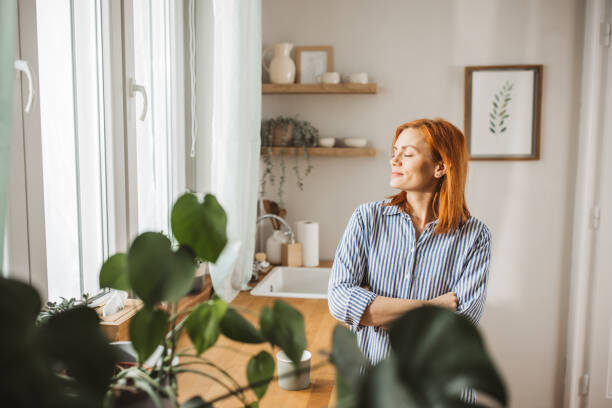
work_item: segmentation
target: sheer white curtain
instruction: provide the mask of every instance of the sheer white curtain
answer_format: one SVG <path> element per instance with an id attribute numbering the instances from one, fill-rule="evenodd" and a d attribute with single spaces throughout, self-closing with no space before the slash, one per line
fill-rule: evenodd
<path id="1" fill-rule="evenodd" d="M 194 186 L 198 193 L 213 193 L 228 214 L 228 243 L 217 262 L 210 269 L 214 289 L 225 301 L 231 301 L 249 280 L 254 256 L 256 212 L 259 172 L 261 105 L 261 0 L 213 0 L 195 3 L 196 56 L 195 61 L 196 126 Z"/>

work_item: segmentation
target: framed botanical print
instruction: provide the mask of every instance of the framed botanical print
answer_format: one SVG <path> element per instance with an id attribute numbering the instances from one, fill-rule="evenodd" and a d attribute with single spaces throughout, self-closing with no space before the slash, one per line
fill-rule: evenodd
<path id="1" fill-rule="evenodd" d="M 296 50 L 296 83 L 318 83 L 317 76 L 325 72 L 333 72 L 333 46 L 300 46 L 295 48 Z"/>
<path id="2" fill-rule="evenodd" d="M 465 71 L 465 133 L 471 160 L 539 160 L 543 65 L 510 65 L 508 66 L 466 66 Z"/>

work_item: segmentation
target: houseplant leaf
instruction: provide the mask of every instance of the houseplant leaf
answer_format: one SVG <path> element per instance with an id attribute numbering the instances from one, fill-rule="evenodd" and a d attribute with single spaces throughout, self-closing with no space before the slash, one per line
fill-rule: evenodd
<path id="1" fill-rule="evenodd" d="M 262 351 L 251 358 L 247 366 L 247 378 L 255 393 L 260 400 L 264 395 L 268 387 L 269 382 L 255 386 L 252 385 L 262 381 L 271 380 L 274 374 L 274 366 L 275 366 L 273 357 L 267 351 Z"/>
<path id="2" fill-rule="evenodd" d="M 242 316 L 233 308 L 229 307 L 220 323 L 221 333 L 227 337 L 233 340 L 245 343 L 261 343 L 266 341 L 261 332 Z"/>
<path id="3" fill-rule="evenodd" d="M 338 324 L 334 329 L 332 339 L 332 351 L 330 359 L 336 368 L 336 376 L 338 400 L 344 401 L 348 404 L 358 394 L 360 387 L 360 370 L 370 368 L 370 363 L 360 349 L 357 342 L 356 335 L 345 327 Z"/>
<path id="4" fill-rule="evenodd" d="M 176 251 L 171 250 L 171 241 L 163 234 L 154 232 L 145 232 L 137 237 L 133 242 L 128 252 L 128 263 L 130 283 L 134 291 L 147 305 L 151 306 L 158 302 L 166 300 L 171 301 L 177 301 L 186 294 L 191 288 L 195 270 L 193 255 L 189 248 L 181 247 Z"/>
<path id="5" fill-rule="evenodd" d="M 411 311 L 400 317 L 390 329 L 390 339 L 393 355 L 397 360 L 398 373 L 399 379 L 408 390 L 427 406 L 434 406 L 443 400 L 447 403 L 456 402 L 464 389 L 468 387 L 481 391 L 489 395 L 505 406 L 507 402 L 505 386 L 486 350 L 477 328 L 466 318 L 446 309 L 434 306 L 426 306 Z"/>
<path id="6" fill-rule="evenodd" d="M 299 364 L 304 350 L 306 346 L 306 341 L 303 316 L 300 312 L 285 302 L 280 300 L 275 300 L 273 308 L 264 307 L 261 312 L 260 317 L 260 323 L 261 331 L 265 338 L 271 343 L 280 347 L 296 366 Z"/>
<path id="7" fill-rule="evenodd" d="M 198 354 L 200 354 L 212 346 L 216 341 L 220 333 L 220 329 L 219 325 L 225 314 L 227 309 L 227 304 L 222 300 L 214 296 L 213 299 L 201 304 L 194 309 L 187 318 L 185 325 L 188 334 Z"/>
<path id="8" fill-rule="evenodd" d="M 382 407 L 404 408 L 423 407 L 454 407 L 457 405 L 425 404 L 410 393 L 411 389 L 404 386 L 398 378 L 397 359 L 393 358 L 387 358 L 368 371 L 362 386 L 358 391 L 357 408 Z"/>
<path id="9" fill-rule="evenodd" d="M 34 347 L 42 352 L 51 367 L 64 367 L 69 376 L 75 379 L 78 385 L 74 388 L 80 390 L 80 395 L 89 395 L 100 401 L 106 392 L 112 376 L 116 357 L 114 352 L 100 328 L 98 316 L 94 310 L 84 306 L 79 306 L 56 315 L 49 319 L 45 325 L 41 326 L 35 342 Z"/>
<path id="10" fill-rule="evenodd" d="M 150 307 L 145 306 L 138 311 L 131 320 L 129 330 L 133 348 L 138 354 L 138 361 L 142 363 L 153 354 L 164 338 L 168 324 L 169 317 L 167 312 L 163 310 L 155 310 Z"/>
<path id="11" fill-rule="evenodd" d="M 212 194 L 206 194 L 204 202 L 200 203 L 195 195 L 188 193 L 178 198 L 172 210 L 171 223 L 174 235 L 180 244 L 188 246 L 193 249 L 197 258 L 215 263 L 227 242 L 226 230 L 227 218 L 225 211 Z"/>
<path id="12" fill-rule="evenodd" d="M 131 290 L 128 269 L 128 261 L 127 254 L 123 253 L 117 253 L 106 260 L 101 269 L 99 277 L 99 283 L 101 288 L 111 288 L 121 290 Z"/>

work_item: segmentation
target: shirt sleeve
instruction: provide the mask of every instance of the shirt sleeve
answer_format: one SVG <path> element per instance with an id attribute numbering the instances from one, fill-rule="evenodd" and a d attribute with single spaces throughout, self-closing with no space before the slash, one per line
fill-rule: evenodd
<path id="1" fill-rule="evenodd" d="M 489 275 L 489 268 L 491 249 L 491 234 L 489 229 L 485 226 L 469 251 L 464 264 L 461 276 L 454 289 L 458 299 L 458 304 L 457 313 L 466 317 L 475 325 L 478 325 L 484 309 L 487 291 L 487 286 Z"/>
<path id="2" fill-rule="evenodd" d="M 365 309 L 370 305 L 377 295 L 372 292 L 360 287 L 367 269 L 368 255 L 368 242 L 360 211 L 358 207 L 351 216 L 346 229 L 337 248 L 330 276 L 328 290 L 328 302 L 330 313 L 338 320 L 345 323 L 358 331 L 363 327 L 360 322 Z"/>

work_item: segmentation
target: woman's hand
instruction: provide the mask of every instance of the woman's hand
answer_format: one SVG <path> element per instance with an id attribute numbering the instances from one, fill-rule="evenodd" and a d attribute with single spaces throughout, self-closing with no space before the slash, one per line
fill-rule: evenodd
<path id="1" fill-rule="evenodd" d="M 453 311 L 456 311 L 458 306 L 458 301 L 456 293 L 452 292 L 449 292 L 430 300 L 425 301 L 426 304 L 447 308 Z"/>

